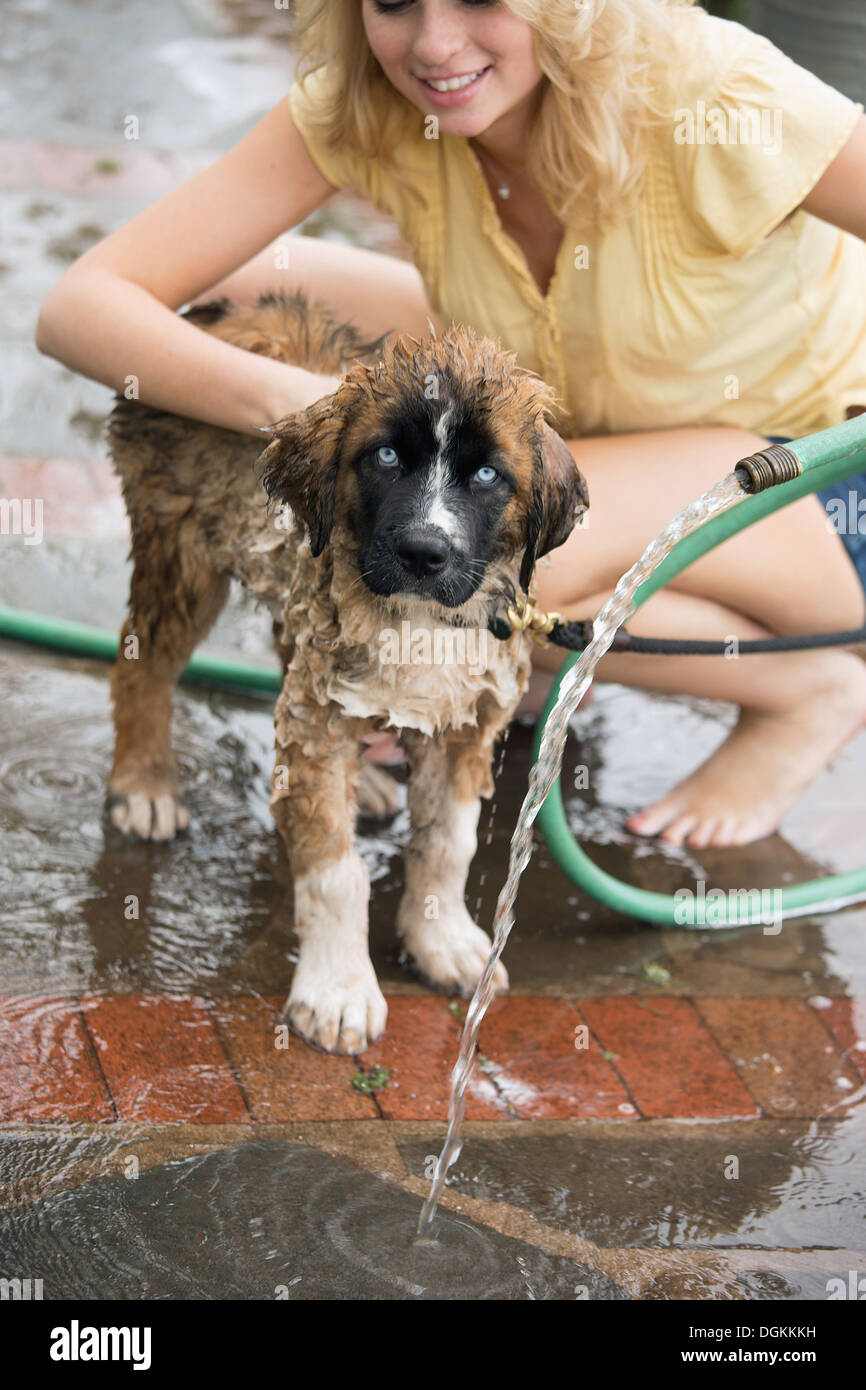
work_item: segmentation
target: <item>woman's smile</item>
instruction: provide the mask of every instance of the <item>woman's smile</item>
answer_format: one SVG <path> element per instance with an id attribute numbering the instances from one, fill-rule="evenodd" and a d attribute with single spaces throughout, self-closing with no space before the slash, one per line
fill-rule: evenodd
<path id="1" fill-rule="evenodd" d="M 472 100 L 483 84 L 486 77 L 492 68 L 492 63 L 484 67 L 471 72 L 444 78 L 424 78 L 416 75 L 418 81 L 435 105 L 448 106 L 463 105 Z"/>

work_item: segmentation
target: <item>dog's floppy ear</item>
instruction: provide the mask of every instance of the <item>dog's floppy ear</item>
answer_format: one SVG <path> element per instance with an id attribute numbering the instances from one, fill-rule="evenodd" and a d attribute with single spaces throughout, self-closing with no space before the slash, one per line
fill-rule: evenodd
<path id="1" fill-rule="evenodd" d="M 269 428 L 275 437 L 257 460 L 263 467 L 261 481 L 269 497 L 288 504 L 297 518 L 305 524 L 309 533 L 312 556 L 320 555 L 330 536 L 333 524 L 336 487 L 345 420 L 342 412 L 335 409 L 333 394 Z"/>
<path id="2" fill-rule="evenodd" d="M 589 505 L 588 488 L 568 447 L 552 427 L 542 420 L 539 426 L 533 473 L 533 482 L 526 536 L 526 546 L 520 570 L 520 586 L 528 594 L 535 562 L 541 556 L 563 544 Z"/>

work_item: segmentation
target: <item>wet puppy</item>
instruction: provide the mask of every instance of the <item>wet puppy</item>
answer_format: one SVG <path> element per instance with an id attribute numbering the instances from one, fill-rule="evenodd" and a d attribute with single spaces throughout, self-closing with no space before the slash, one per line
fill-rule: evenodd
<path id="1" fill-rule="evenodd" d="M 220 611 L 233 575 L 270 608 L 284 676 L 275 711 L 276 757 L 269 803 L 290 857 L 300 949 L 286 1013 L 295 1030 L 326 1050 L 357 1053 L 384 1031 L 387 1009 L 368 955 L 369 873 L 355 843 L 356 812 L 395 809 L 394 780 L 362 758 L 362 735 L 386 727 L 397 729 L 409 763 L 408 799 L 412 826 L 397 927 L 415 967 L 438 986 L 468 992 L 476 985 L 491 946 L 463 903 L 482 798 L 493 795 L 492 752 L 527 686 L 532 660 L 520 633 L 502 642 L 488 631 L 488 622 L 529 588 L 535 559 L 564 542 L 589 501 L 570 451 L 544 418 L 554 403 L 551 389 L 490 340 L 455 325 L 439 336 L 366 344 L 324 306 L 299 297 L 265 296 L 251 309 L 223 301 L 191 310 L 187 317 L 203 330 L 237 346 L 343 379 L 335 394 L 272 426 L 264 454 L 254 439 L 120 399 L 109 421 L 109 439 L 131 521 L 133 569 L 130 606 L 111 683 L 116 744 L 107 802 L 113 824 L 130 835 L 166 840 L 188 824 L 170 741 L 171 698 L 178 675 Z M 501 965 L 496 984 L 508 987 Z"/>

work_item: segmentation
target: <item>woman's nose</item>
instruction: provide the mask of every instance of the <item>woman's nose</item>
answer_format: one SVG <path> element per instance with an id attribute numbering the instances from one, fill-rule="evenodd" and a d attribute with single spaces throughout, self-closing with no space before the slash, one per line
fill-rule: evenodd
<path id="1" fill-rule="evenodd" d="M 412 46 L 412 53 L 419 67 L 433 74 L 437 74 L 453 66 L 453 60 L 466 46 L 465 24 L 459 13 L 459 5 L 452 0 L 425 0 L 417 9 L 417 23 Z"/>

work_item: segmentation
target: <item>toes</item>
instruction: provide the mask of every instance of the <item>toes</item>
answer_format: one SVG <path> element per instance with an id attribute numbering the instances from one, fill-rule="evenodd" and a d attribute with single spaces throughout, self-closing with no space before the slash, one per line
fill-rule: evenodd
<path id="1" fill-rule="evenodd" d="M 712 839 L 709 843 L 715 847 L 722 847 L 736 844 L 736 836 L 738 832 L 738 822 L 736 817 L 732 815 L 720 817 L 716 824 Z"/>
<path id="2" fill-rule="evenodd" d="M 714 837 L 721 821 L 717 818 L 711 818 L 704 821 L 700 821 L 693 831 L 688 836 L 687 843 L 690 847 L 701 848 L 712 846 L 715 842 Z"/>
<path id="3" fill-rule="evenodd" d="M 153 815 L 152 838 L 156 840 L 168 840 L 173 838 L 181 826 L 181 811 L 185 814 L 185 810 L 172 795 L 165 793 L 155 798 L 153 804 Z"/>
<path id="4" fill-rule="evenodd" d="M 633 833 L 651 837 L 657 835 L 679 816 L 682 809 L 679 804 L 666 800 L 661 800 L 642 811 L 634 814 L 625 821 L 626 828 Z"/>
<path id="5" fill-rule="evenodd" d="M 500 960 L 496 966 L 493 977 L 494 987 L 498 990 L 507 991 L 510 986 L 510 981 L 505 967 Z"/>
<path id="6" fill-rule="evenodd" d="M 332 1012 L 323 1015 L 321 1011 L 317 1016 L 315 1025 L 316 1039 L 320 1045 L 327 1051 L 334 1051 L 340 1038 L 339 1015 Z"/>
<path id="7" fill-rule="evenodd" d="M 312 1037 L 315 1017 L 313 1010 L 304 1004 L 292 1004 L 291 999 L 286 1006 L 285 1016 L 287 1020 L 298 1033 L 308 1038 Z"/>
<path id="8" fill-rule="evenodd" d="M 374 1042 L 383 1036 L 386 1027 L 388 1012 L 388 1007 L 383 995 L 377 992 L 377 996 L 368 1001 L 367 1018 L 367 1034 L 369 1041 Z"/>
<path id="9" fill-rule="evenodd" d="M 109 816 L 112 824 L 119 830 L 126 834 L 128 828 L 129 812 L 128 804 L 125 798 L 121 798 L 117 799 L 110 797 L 108 801 Z"/>
<path id="10" fill-rule="evenodd" d="M 294 997 L 290 994 L 283 1014 L 295 1033 L 314 1046 L 331 1053 L 345 1055 L 358 1055 L 384 1033 L 387 1019 L 387 1004 L 376 984 L 372 988 L 353 991 L 331 985 L 328 990 L 328 997 L 314 1003 L 310 998 Z"/>
<path id="11" fill-rule="evenodd" d="M 149 838 L 152 818 L 150 797 L 135 793 L 128 797 L 128 828 L 136 835 L 143 839 Z"/>
<path id="12" fill-rule="evenodd" d="M 171 792 L 166 791 L 153 795 L 137 792 L 128 794 L 110 793 L 106 802 L 111 823 L 124 834 L 145 840 L 166 841 L 173 839 L 178 832 L 189 827 L 189 815 L 187 809 Z"/>
<path id="13" fill-rule="evenodd" d="M 427 923 L 423 930 L 401 931 L 408 951 L 417 967 L 425 977 L 443 988 L 471 995 L 477 986 L 489 959 L 492 943 L 486 933 L 473 922 L 467 912 L 465 921 L 453 919 Z M 506 991 L 509 987 L 508 973 L 499 961 L 492 976 L 495 990 Z"/>
<path id="14" fill-rule="evenodd" d="M 682 845 L 686 838 L 698 823 L 699 817 L 695 814 L 688 813 L 677 817 L 661 834 L 660 838 L 669 844 Z"/>
<path id="15" fill-rule="evenodd" d="M 367 1044 L 367 1004 L 365 998 L 357 998 L 347 1002 L 343 1009 L 339 1033 L 339 1051 L 343 1053 L 356 1054 L 365 1051 Z"/>
<path id="16" fill-rule="evenodd" d="M 480 951 L 467 952 L 458 956 L 455 962 L 456 972 L 456 984 L 469 995 L 476 989 L 489 959 L 489 948 L 486 952 Z M 495 990 L 508 991 L 509 981 L 506 969 L 500 960 L 494 969 L 493 983 Z"/>

